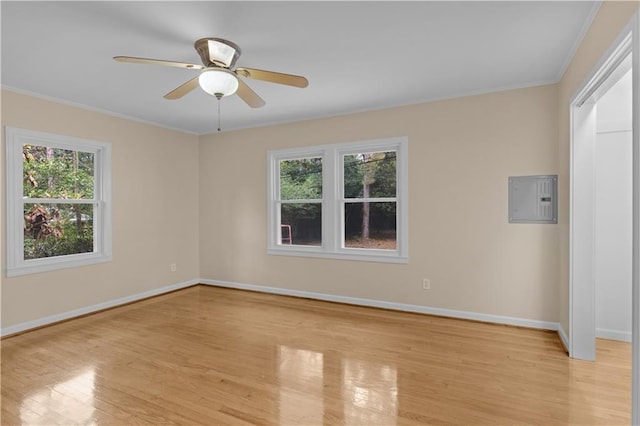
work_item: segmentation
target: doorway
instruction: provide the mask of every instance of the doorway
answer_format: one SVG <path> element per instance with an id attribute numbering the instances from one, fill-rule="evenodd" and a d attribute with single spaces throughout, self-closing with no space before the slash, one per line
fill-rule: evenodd
<path id="1" fill-rule="evenodd" d="M 620 170 L 629 170 L 619 152 L 612 152 L 612 134 L 606 126 L 628 127 L 629 123 L 619 124 L 617 118 L 603 120 L 603 115 L 620 113 L 631 118 L 633 114 L 633 106 L 620 99 L 613 99 L 620 104 L 610 102 L 612 92 L 616 94 L 625 77 L 632 74 L 632 35 L 630 31 L 609 55 L 571 105 L 572 136 L 571 140 L 570 227 L 570 310 L 569 353 L 572 358 L 595 361 L 597 327 L 596 311 L 600 308 L 600 313 L 614 309 L 610 304 L 617 303 L 626 296 L 631 301 L 631 282 L 618 282 L 619 291 L 607 292 L 601 287 L 611 287 L 604 282 L 611 278 L 612 272 L 603 256 L 612 250 L 621 255 L 623 265 L 632 255 L 632 249 L 620 234 L 632 230 L 632 224 L 615 230 L 615 240 L 611 239 L 612 224 L 605 222 L 615 216 L 621 217 L 619 210 L 627 203 L 627 193 L 611 187 L 614 181 L 625 180 L 626 187 L 631 187 L 632 176 L 620 175 Z M 616 206 L 603 206 L 598 204 L 603 201 L 614 201 Z M 604 294 L 610 299 L 598 302 L 596 295 Z M 632 279 L 629 275 L 622 273 L 616 280 Z M 631 211 L 622 212 L 622 217 L 632 217 Z M 618 312 L 629 312 L 630 320 L 631 306 Z M 607 164 L 607 158 L 620 164 Z M 603 108 L 599 118 L 599 105 Z M 614 292 L 622 294 L 612 298 Z M 606 160 L 595 154 L 605 155 Z M 622 328 L 630 330 L 630 324 Z M 617 197 L 610 197 L 615 192 Z"/>
<path id="2" fill-rule="evenodd" d="M 570 216 L 569 231 L 570 235 L 569 296 L 569 353 L 572 358 L 595 360 L 596 326 L 596 207 L 596 181 L 595 177 L 598 100 L 618 81 L 627 73 L 631 72 L 632 112 L 631 140 L 632 184 L 632 230 L 631 234 L 632 244 L 631 261 L 632 265 L 631 330 L 632 352 L 632 424 L 640 424 L 640 13 L 637 13 L 595 68 L 587 82 L 572 99 L 570 106 L 571 125 L 570 130 Z"/>
<path id="3" fill-rule="evenodd" d="M 616 81 L 611 77 L 602 85 L 609 88 L 596 102 L 596 131 L 594 151 L 595 230 L 595 295 L 596 337 L 600 338 L 631 342 L 632 314 L 632 133 L 632 85 L 631 64 L 623 63 L 620 68 L 627 73 Z"/>

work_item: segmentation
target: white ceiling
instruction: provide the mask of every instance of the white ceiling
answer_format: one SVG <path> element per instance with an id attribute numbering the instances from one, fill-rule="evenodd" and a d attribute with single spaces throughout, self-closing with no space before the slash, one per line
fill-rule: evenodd
<path id="1" fill-rule="evenodd" d="M 251 109 L 236 96 L 222 99 L 222 128 L 227 130 L 330 116 L 472 94 L 557 82 L 596 12 L 599 2 L 566 1 L 444 2 L 207 2 L 16 2 L 1 1 L 1 86 L 199 134 L 214 132 L 217 128 L 217 100 L 198 89 L 179 100 L 164 100 L 163 95 L 194 76 L 197 71 L 140 64 L 116 63 L 111 57 L 122 55 L 201 63 L 192 43 L 201 37 L 221 37 L 237 43 L 243 51 L 236 65 L 304 75 L 310 80 L 309 88 L 301 89 L 248 79 L 244 80 L 267 102 L 264 108 Z"/>

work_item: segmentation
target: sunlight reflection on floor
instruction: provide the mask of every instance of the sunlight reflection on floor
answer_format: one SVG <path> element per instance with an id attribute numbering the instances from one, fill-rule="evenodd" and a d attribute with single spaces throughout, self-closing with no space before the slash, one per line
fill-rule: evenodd
<path id="1" fill-rule="evenodd" d="M 20 413 L 23 424 L 32 425 L 40 424 L 45 419 L 63 418 L 67 422 L 85 425 L 95 425 L 93 418 L 95 409 L 93 401 L 95 372 L 90 368 L 70 379 L 39 391 L 24 399 L 21 406 Z"/>

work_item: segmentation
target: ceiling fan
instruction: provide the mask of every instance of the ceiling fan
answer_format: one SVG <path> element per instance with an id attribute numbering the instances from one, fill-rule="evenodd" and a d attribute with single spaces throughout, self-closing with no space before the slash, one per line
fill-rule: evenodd
<path id="1" fill-rule="evenodd" d="M 252 108 L 258 108 L 265 105 L 265 101 L 246 84 L 240 77 L 248 78 L 303 88 L 308 86 L 308 80 L 302 76 L 242 67 L 233 68 L 241 53 L 240 46 L 221 38 L 208 37 L 197 40 L 193 45 L 202 59 L 203 65 L 127 56 L 114 56 L 114 61 L 158 65 L 188 69 L 199 70 L 200 74 L 184 83 L 165 95 L 164 98 L 172 100 L 179 99 L 199 86 L 207 93 L 214 96 L 219 100 L 223 97 L 231 95 L 237 92 L 240 98 Z"/>

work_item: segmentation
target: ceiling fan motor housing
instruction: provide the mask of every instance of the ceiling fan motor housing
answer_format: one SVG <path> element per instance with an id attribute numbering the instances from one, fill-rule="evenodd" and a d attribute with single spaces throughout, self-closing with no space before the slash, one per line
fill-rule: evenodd
<path id="1" fill-rule="evenodd" d="M 230 69 L 234 66 L 241 53 L 240 47 L 234 43 L 224 39 L 220 38 L 209 37 L 200 39 L 195 42 L 194 46 L 201 58 L 203 63 L 207 67 L 221 67 Z M 221 55 L 222 51 L 225 55 Z"/>

